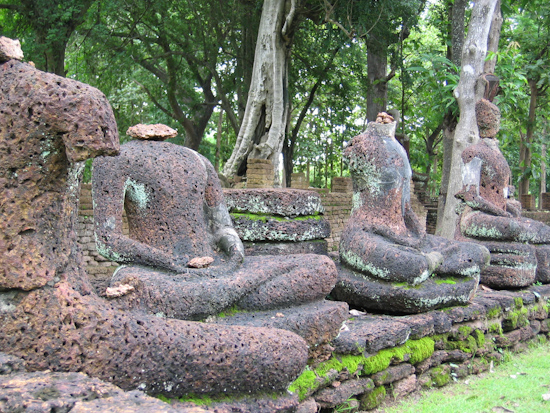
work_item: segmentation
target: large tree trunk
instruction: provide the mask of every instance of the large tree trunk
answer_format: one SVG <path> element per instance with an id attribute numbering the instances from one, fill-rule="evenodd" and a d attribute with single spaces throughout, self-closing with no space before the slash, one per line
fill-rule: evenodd
<path id="1" fill-rule="evenodd" d="M 474 3 L 467 36 L 463 47 L 460 78 L 459 83 L 454 93 L 458 101 L 460 116 L 454 135 L 452 150 L 450 158 L 449 178 L 443 214 L 438 217 L 437 233 L 442 236 L 453 239 L 458 218 L 457 211 L 458 201 L 454 195 L 462 189 L 462 152 L 467 146 L 477 143 L 479 136 L 475 112 L 475 104 L 483 95 L 484 89 L 477 87 L 479 77 L 483 73 L 484 61 L 486 56 L 489 33 L 497 0 L 481 0 Z"/>
<path id="2" fill-rule="evenodd" d="M 277 166 L 284 139 L 289 109 L 288 84 L 288 65 L 290 46 L 293 33 L 293 19 L 297 0 L 265 0 L 263 6 L 255 53 L 254 64 L 249 94 L 244 116 L 234 149 L 223 170 L 224 175 L 229 177 L 235 175 L 238 171 L 242 173 L 248 157 L 272 160 L 275 168 Z"/>
<path id="3" fill-rule="evenodd" d="M 387 48 L 382 46 L 371 36 L 367 42 L 367 65 L 368 83 L 369 87 L 367 97 L 367 118 L 370 122 L 376 120 L 377 114 L 386 111 L 387 97 L 387 67 L 388 63 Z"/>
<path id="4" fill-rule="evenodd" d="M 438 217 L 436 229 L 436 234 L 440 233 L 441 218 L 444 214 L 445 206 L 447 198 L 447 191 L 449 184 L 451 165 L 451 157 L 453 145 L 455 129 L 457 124 L 457 119 L 450 109 L 444 116 L 443 125 L 443 154 L 442 175 L 438 201 Z M 465 30 L 465 9 L 467 4 L 467 0 L 455 0 L 453 3 L 449 2 L 449 14 L 451 23 L 450 27 L 451 45 L 447 52 L 448 58 L 452 61 L 455 66 L 460 67 L 462 58 L 462 50 L 464 42 Z"/>

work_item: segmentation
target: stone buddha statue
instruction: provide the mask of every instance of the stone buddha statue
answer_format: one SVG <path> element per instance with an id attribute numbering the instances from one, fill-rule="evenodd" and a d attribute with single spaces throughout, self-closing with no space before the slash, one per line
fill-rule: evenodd
<path id="1" fill-rule="evenodd" d="M 340 256 L 341 264 L 339 280 L 333 294 L 337 298 L 359 307 L 394 313 L 415 313 L 447 306 L 467 303 L 475 292 L 478 283 L 480 270 L 486 265 L 489 255 L 486 249 L 478 245 L 451 240 L 427 234 L 419 222 L 410 205 L 410 182 L 412 173 L 405 150 L 395 138 L 395 122 L 386 114 L 380 114 L 377 122 L 369 123 L 366 132 L 353 138 L 345 150 L 344 157 L 349 167 L 353 183 L 353 209 L 340 241 Z"/>
<path id="2" fill-rule="evenodd" d="M 128 130 L 136 139 L 122 145 L 119 156 L 95 158 L 93 166 L 93 196 L 97 249 L 108 258 L 122 264 L 112 277 L 111 286 L 129 285 L 133 291 L 116 299 L 117 305 L 125 309 L 139 309 L 149 313 L 187 320 L 202 320 L 231 308 L 241 311 L 271 310 L 322 300 L 330 292 L 336 281 L 337 272 L 333 261 L 326 256 L 311 254 L 244 257 L 242 243 L 234 229 L 225 203 L 219 179 L 211 163 L 204 157 L 191 149 L 164 141 L 169 135 L 153 129 L 167 127 L 160 125 L 138 125 Z M 123 209 L 128 219 L 129 234 L 125 235 L 122 230 Z"/>
<path id="3" fill-rule="evenodd" d="M 490 265 L 481 273 L 481 282 L 493 288 L 517 288 L 527 286 L 537 281 L 544 283 L 550 282 L 550 227 L 538 221 L 522 217 L 519 203 L 509 198 L 510 167 L 499 149 L 496 137 L 500 126 L 500 112 L 497 106 L 485 98 L 476 103 L 476 114 L 480 136 L 480 142 L 467 148 L 462 154 L 463 168 L 463 189 L 456 196 L 465 202 L 456 233 L 457 239 L 473 241 L 487 247 L 491 253 Z"/>

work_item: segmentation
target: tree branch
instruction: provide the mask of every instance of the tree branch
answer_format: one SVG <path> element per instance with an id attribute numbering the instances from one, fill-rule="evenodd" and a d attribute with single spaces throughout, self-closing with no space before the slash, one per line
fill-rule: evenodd
<path id="1" fill-rule="evenodd" d="M 11 4 L 1 4 L 0 2 L 0 9 L 5 9 L 18 11 L 22 9 L 23 8 L 19 6 L 21 5 Z"/>
<path id="2" fill-rule="evenodd" d="M 176 119 L 173 113 L 172 113 L 159 102 L 153 95 L 147 87 L 136 80 L 134 79 L 133 81 L 142 88 L 142 89 L 147 95 L 151 100 L 156 107 L 157 107 L 164 113 L 170 117 L 174 119 Z"/>

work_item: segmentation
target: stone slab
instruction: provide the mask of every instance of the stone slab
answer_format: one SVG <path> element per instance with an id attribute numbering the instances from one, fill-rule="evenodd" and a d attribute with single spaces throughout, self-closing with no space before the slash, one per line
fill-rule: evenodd
<path id="1" fill-rule="evenodd" d="M 328 220 L 319 216 L 305 219 L 290 219 L 280 220 L 267 216 L 261 216 L 261 219 L 254 218 L 248 215 L 237 215 L 232 213 L 231 216 L 235 230 L 243 241 L 264 241 L 287 242 L 296 242 L 328 238 L 330 235 L 330 225 Z"/>
<path id="2" fill-rule="evenodd" d="M 394 321 L 391 317 L 379 316 L 358 316 L 351 320 L 346 321 L 345 326 L 332 344 L 335 348 L 335 353 L 342 354 L 361 354 L 365 352 L 369 354 L 373 354 L 382 349 L 394 347 L 404 343 L 410 338 L 411 328 L 407 325 L 398 321 Z"/>
<path id="3" fill-rule="evenodd" d="M 343 322 L 349 317 L 349 309 L 347 303 L 330 301 L 324 300 L 284 309 L 280 309 L 267 311 L 239 313 L 222 318 L 217 318 L 211 321 L 217 324 L 277 328 L 291 331 L 301 336 L 311 346 L 315 346 L 329 341 L 338 335 Z"/>
<path id="4" fill-rule="evenodd" d="M 380 311 L 391 314 L 413 314 L 441 308 L 468 304 L 477 288 L 478 280 L 470 278 L 454 278 L 454 284 L 438 283 L 438 277 L 432 277 L 419 286 L 411 287 L 379 280 L 363 274 L 356 273 L 338 264 L 339 275 L 337 284 L 331 294 L 335 299 L 348 302 L 352 306 L 369 310 Z"/>
<path id="5" fill-rule="evenodd" d="M 283 216 L 288 217 L 293 217 L 313 215 L 325 212 L 320 197 L 315 191 L 281 188 L 277 189 L 269 188 L 270 189 L 224 189 L 225 201 L 230 212 L 247 212 L 255 214 L 266 214 Z"/>
<path id="6" fill-rule="evenodd" d="M 254 242 L 244 241 L 243 243 L 245 250 L 245 256 L 266 255 L 278 255 L 301 254 L 311 254 L 328 255 L 328 244 L 326 240 L 309 240 L 311 241 L 293 242 Z"/>
<path id="7" fill-rule="evenodd" d="M 187 409 L 177 410 L 156 398 L 150 397 L 139 391 L 125 392 L 118 387 L 95 378 L 91 378 L 82 373 L 64 373 L 46 372 L 23 373 L 15 375 L 0 376 L 0 411 L 5 412 L 29 411 L 36 412 L 96 412 L 100 411 L 119 412 L 147 412 L 170 413 L 179 411 L 188 413 L 204 411 L 193 409 Z"/>

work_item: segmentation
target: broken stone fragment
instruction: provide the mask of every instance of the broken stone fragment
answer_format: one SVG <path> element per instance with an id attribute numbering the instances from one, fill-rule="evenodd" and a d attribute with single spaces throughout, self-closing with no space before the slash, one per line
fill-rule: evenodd
<path id="1" fill-rule="evenodd" d="M 191 259 L 188 263 L 188 267 L 193 268 L 205 268 L 207 267 L 214 262 L 214 258 L 212 257 L 206 256 L 204 257 L 198 257 Z"/>
<path id="2" fill-rule="evenodd" d="M 0 39 L 0 63 L 6 62 L 12 59 L 22 60 L 24 56 L 21 47 L 19 40 L 13 40 L 2 36 Z"/>
<path id="3" fill-rule="evenodd" d="M 381 123 L 386 124 L 390 123 L 394 121 L 394 119 L 392 116 L 385 112 L 379 112 L 376 119 L 376 123 Z"/>
<path id="4" fill-rule="evenodd" d="M 115 298 L 123 296 L 128 294 L 133 291 L 134 291 L 134 286 L 127 284 L 123 284 L 113 287 L 108 287 L 106 290 L 106 296 L 109 298 Z"/>
<path id="5" fill-rule="evenodd" d="M 142 124 L 138 124 L 131 127 L 127 130 L 127 135 L 137 139 L 146 140 L 155 140 L 160 141 L 171 138 L 177 136 L 178 132 L 175 130 L 165 125 L 161 124 L 154 124 L 150 125 Z"/>

